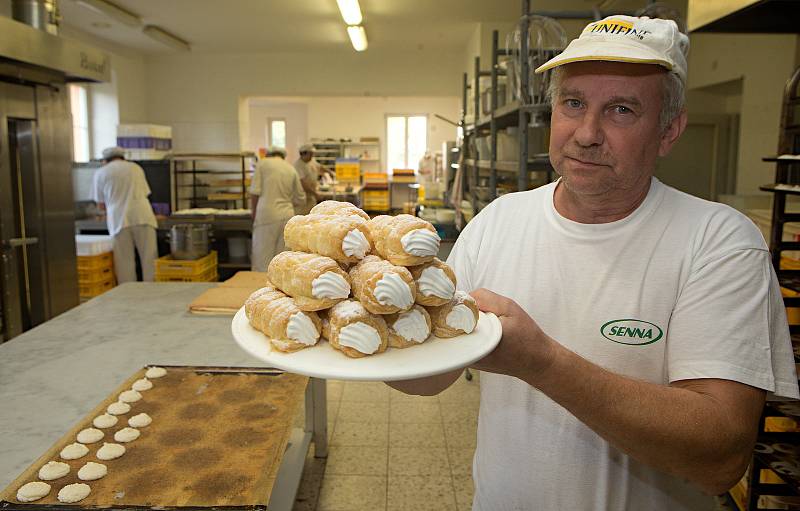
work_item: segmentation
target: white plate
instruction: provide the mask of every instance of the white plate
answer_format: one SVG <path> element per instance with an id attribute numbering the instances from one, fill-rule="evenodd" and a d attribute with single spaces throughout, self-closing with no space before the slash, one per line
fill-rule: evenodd
<path id="1" fill-rule="evenodd" d="M 360 358 L 351 358 L 336 350 L 326 341 L 322 340 L 315 346 L 292 353 L 285 353 L 272 349 L 269 339 L 262 333 L 251 327 L 242 307 L 235 315 L 232 324 L 232 333 L 239 346 L 252 355 L 275 367 L 289 372 L 318 378 L 365 381 L 390 381 L 426 377 L 465 367 L 489 354 L 499 342 L 502 334 L 500 321 L 494 314 L 480 312 L 478 324 L 472 333 L 449 339 L 431 338 L 422 344 L 404 349 L 388 348 L 384 353 Z"/>

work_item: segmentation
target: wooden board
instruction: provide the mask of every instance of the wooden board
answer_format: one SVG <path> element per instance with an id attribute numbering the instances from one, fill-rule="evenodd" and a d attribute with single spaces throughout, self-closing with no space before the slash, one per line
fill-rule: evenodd
<path id="1" fill-rule="evenodd" d="M 81 421 L 0 494 L 0 508 L 26 510 L 45 507 L 89 509 L 96 508 L 161 508 L 205 507 L 219 509 L 265 509 L 290 435 L 293 418 L 303 398 L 308 378 L 267 369 L 176 367 L 165 366 L 169 372 L 164 377 L 151 380 L 154 384 L 131 409 L 114 427 L 103 430 L 106 434 L 102 441 L 88 445 L 90 452 L 79 460 L 61 461 L 59 454 L 63 447 L 76 441 L 76 434 L 86 427 L 139 378 L 144 377 L 145 369 L 139 370 Z M 55 481 L 47 481 L 52 486 L 49 496 L 32 503 L 21 503 L 16 500 L 17 489 L 25 483 L 38 480 L 38 470 L 50 460 L 68 463 L 71 468 L 69 475 Z M 127 418 L 143 412 L 151 416 L 153 423 L 141 429 L 141 437 L 126 445 L 126 452 L 120 459 L 98 461 L 95 454 L 103 442 L 113 442 L 114 432 L 127 426 Z M 88 461 L 107 464 L 108 474 L 100 480 L 87 482 L 93 491 L 88 497 L 76 504 L 66 505 L 57 500 L 58 491 L 66 485 L 78 482 L 77 471 Z"/>

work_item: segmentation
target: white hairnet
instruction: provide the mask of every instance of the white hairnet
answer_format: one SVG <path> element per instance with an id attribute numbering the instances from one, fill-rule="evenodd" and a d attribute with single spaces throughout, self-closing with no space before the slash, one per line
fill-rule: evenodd
<path id="1" fill-rule="evenodd" d="M 298 149 L 299 154 L 300 153 L 305 153 L 314 152 L 314 148 L 313 144 L 308 143 L 303 145 Z"/>
<path id="2" fill-rule="evenodd" d="M 108 147 L 102 151 L 102 155 L 103 159 L 107 160 L 114 157 L 118 157 L 125 158 L 125 150 L 120 147 L 116 146 L 114 147 Z"/>
<path id="3" fill-rule="evenodd" d="M 281 155 L 285 158 L 287 153 L 285 148 L 277 146 L 270 146 L 268 149 L 268 155 L 271 156 L 280 154 Z"/>

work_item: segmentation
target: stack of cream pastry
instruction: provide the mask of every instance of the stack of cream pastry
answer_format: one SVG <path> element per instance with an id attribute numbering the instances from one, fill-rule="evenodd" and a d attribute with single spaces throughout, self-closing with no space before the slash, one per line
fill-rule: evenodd
<path id="1" fill-rule="evenodd" d="M 295 216 L 285 225 L 284 238 L 289 250 L 274 257 L 268 267 L 269 284 L 251 295 L 245 304 L 245 312 L 251 326 L 267 335 L 276 350 L 290 352 L 314 346 L 322 336 L 336 349 L 350 357 L 358 358 L 383 352 L 388 348 L 405 348 L 421 344 L 433 333 L 439 337 L 452 337 L 471 332 L 477 324 L 478 312 L 475 301 L 468 295 L 456 291 L 456 278 L 453 269 L 435 257 L 439 250 L 440 238 L 430 223 L 410 215 L 371 217 L 349 202 L 325 201 L 314 207 L 308 215 Z"/>

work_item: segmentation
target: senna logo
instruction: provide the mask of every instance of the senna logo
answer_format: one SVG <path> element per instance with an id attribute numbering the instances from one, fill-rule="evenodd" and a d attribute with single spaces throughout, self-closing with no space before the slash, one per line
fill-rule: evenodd
<path id="1" fill-rule="evenodd" d="M 661 328 L 654 324 L 649 322 L 635 319 L 621 319 L 607 322 L 600 329 L 601 334 L 607 339 L 617 343 L 629 345 L 645 345 L 654 343 L 663 337 L 663 332 Z"/>

